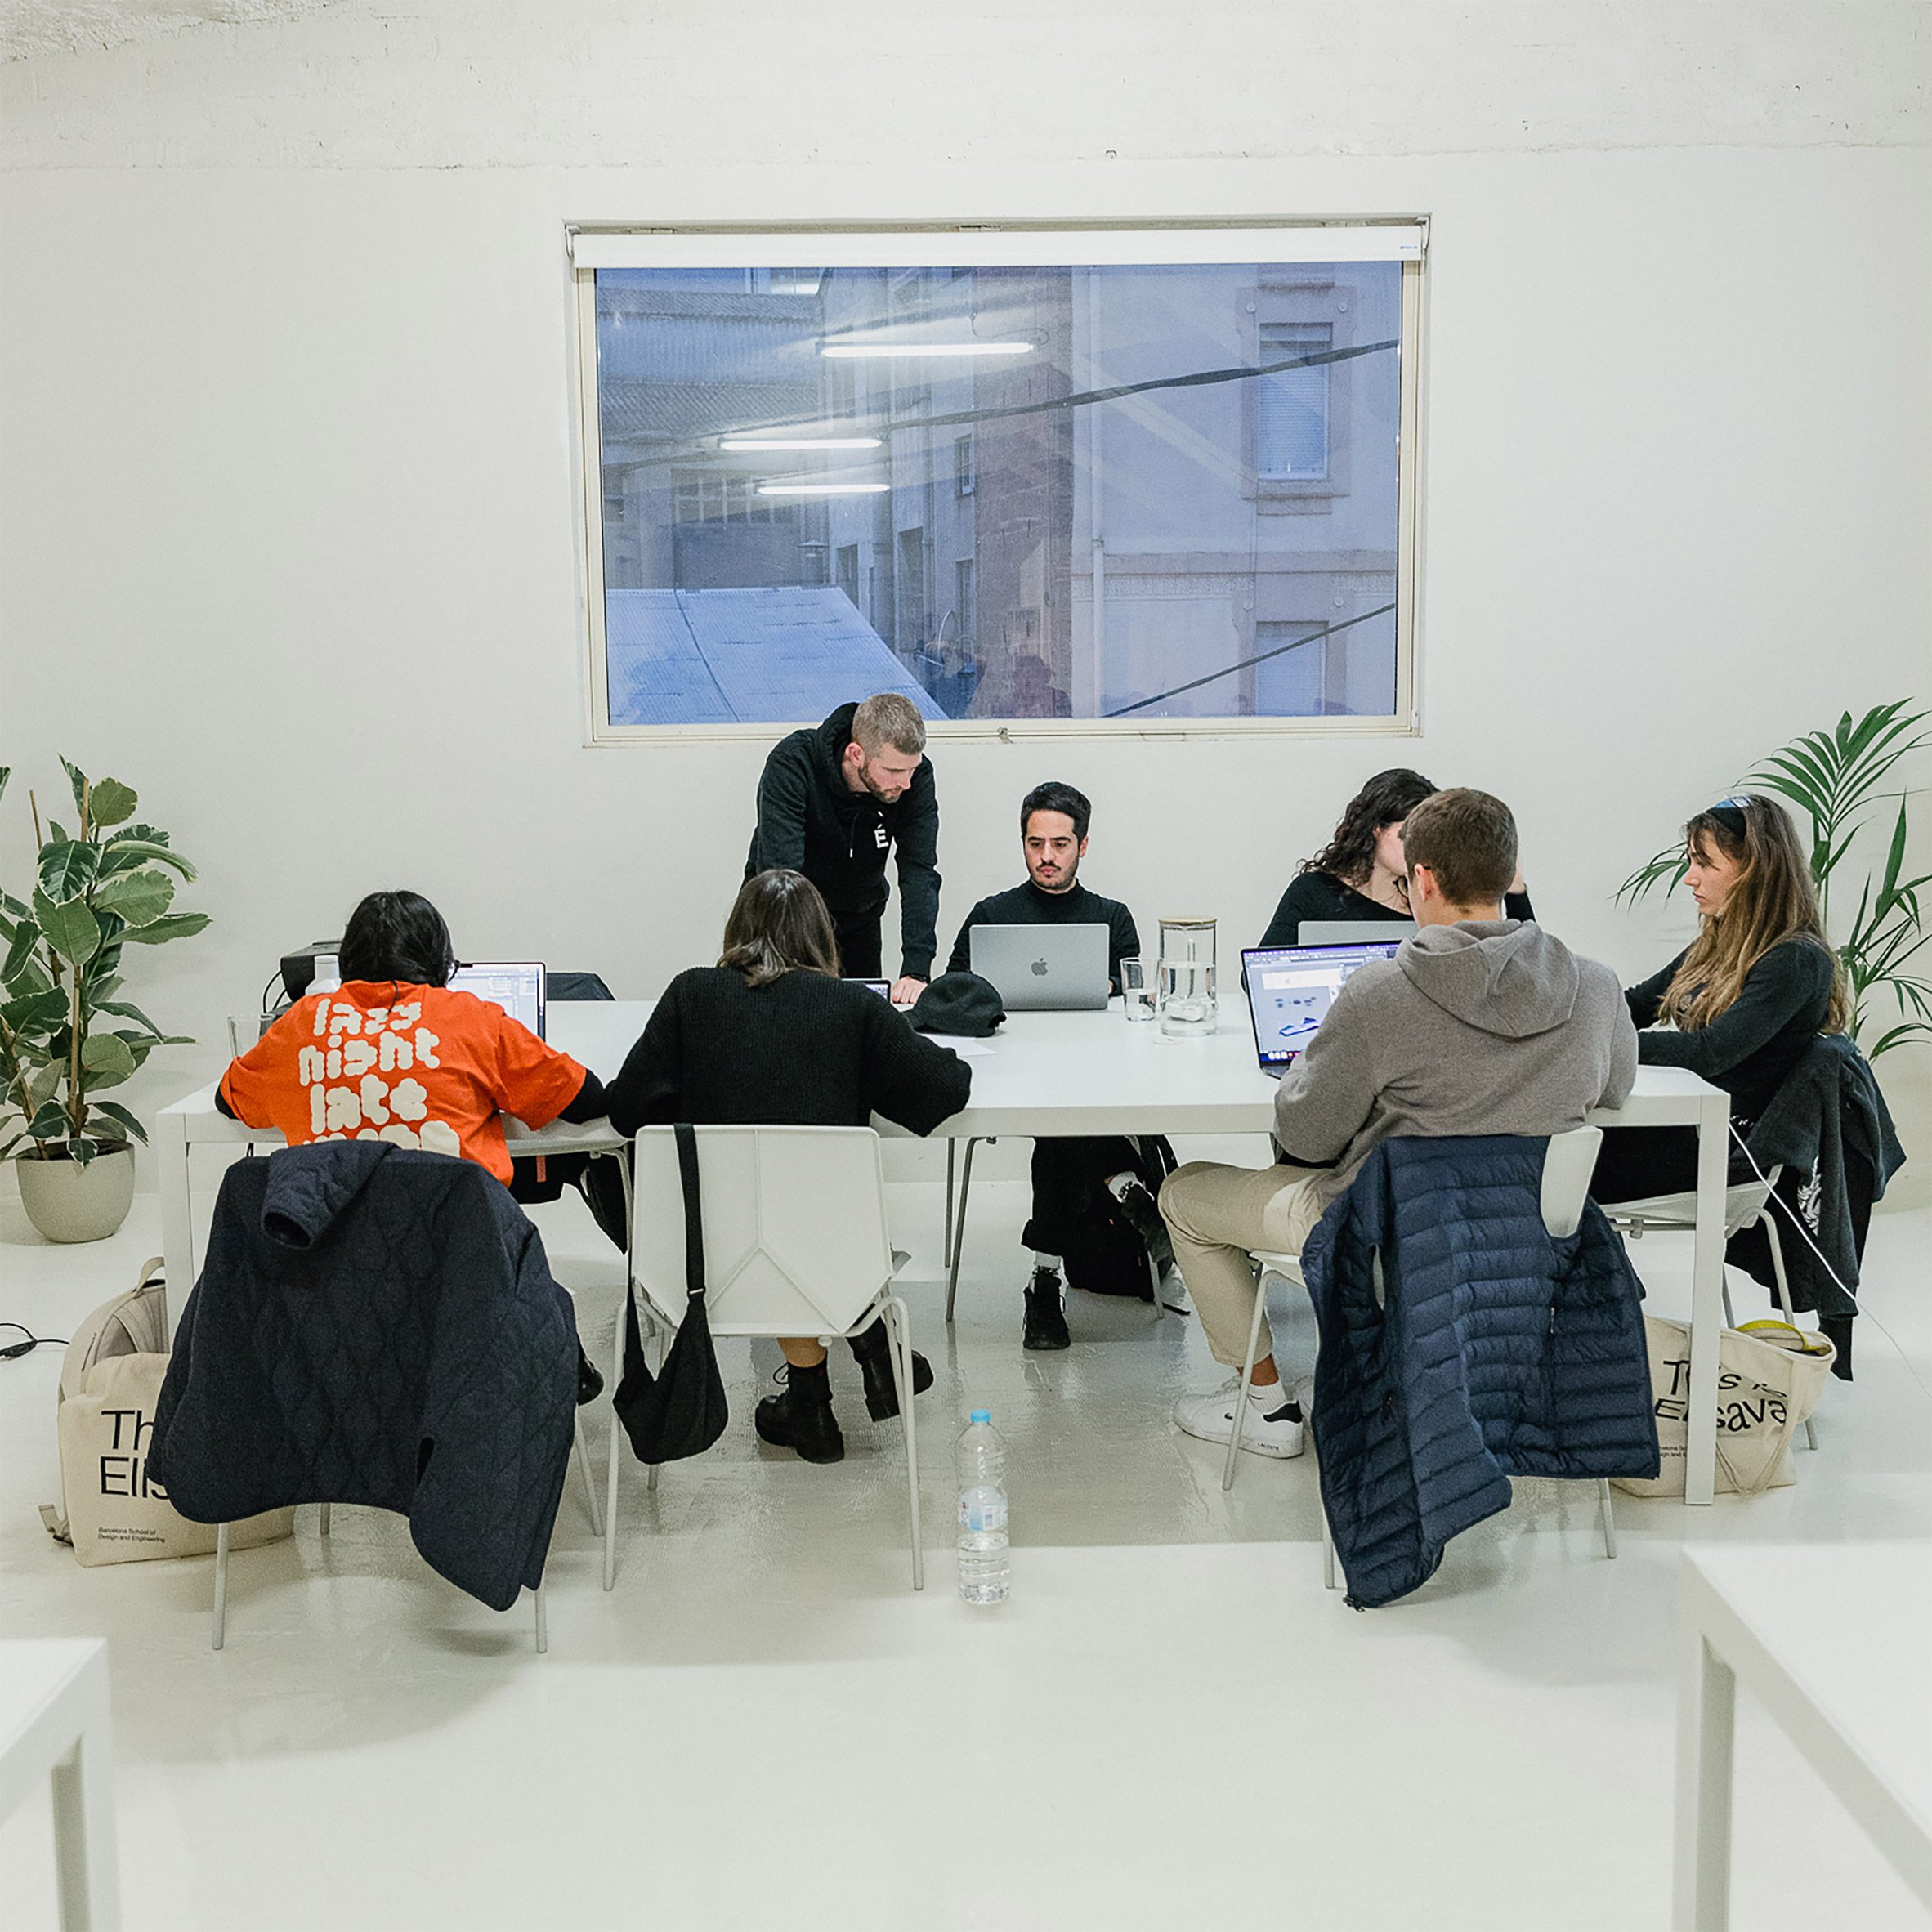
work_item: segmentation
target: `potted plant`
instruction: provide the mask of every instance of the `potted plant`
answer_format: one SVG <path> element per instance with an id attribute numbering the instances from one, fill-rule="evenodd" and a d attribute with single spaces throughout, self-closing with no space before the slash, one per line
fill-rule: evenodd
<path id="1" fill-rule="evenodd" d="M 23 1204 L 33 1223 L 51 1241 L 99 1240 L 118 1229 L 132 1202 L 134 1141 L 147 1136 L 128 1108 L 99 1095 L 130 1079 L 156 1044 L 190 1044 L 183 1036 L 166 1036 L 139 1008 L 121 999 L 123 949 L 189 937 L 208 925 L 207 914 L 171 912 L 177 879 L 194 880 L 195 867 L 171 848 L 168 833 L 132 820 L 139 800 L 134 790 L 113 778 L 93 781 L 64 758 L 79 819 L 74 831 L 52 820 L 43 833 L 37 802 L 29 793 L 37 848 L 35 880 L 26 901 L 0 891 L 0 1156 L 14 1159 Z M 0 767 L 0 794 L 11 774 Z"/>
<path id="2" fill-rule="evenodd" d="M 1909 837 L 1907 789 L 1882 789 L 1905 758 L 1932 741 L 1920 728 L 1932 713 L 1907 711 L 1903 700 L 1872 709 L 1856 722 L 1847 711 L 1833 730 L 1813 731 L 1773 753 L 1733 789 L 1773 792 L 1801 809 L 1811 824 L 1810 865 L 1822 915 L 1846 971 L 1853 1004 L 1852 1035 L 1872 1061 L 1898 1046 L 1932 1040 L 1932 982 L 1910 968 L 1932 936 L 1925 925 L 1921 896 L 1932 876 L 1903 877 Z M 1864 877 L 1849 924 L 1832 930 L 1832 892 L 1851 848 L 1876 805 L 1894 797 L 1898 803 L 1883 872 Z M 1684 876 L 1688 859 L 1680 843 L 1657 853 L 1622 883 L 1617 898 L 1635 902 L 1656 887 L 1674 888 Z M 1894 1022 L 1867 1041 L 1867 1035 L 1887 1017 Z"/>

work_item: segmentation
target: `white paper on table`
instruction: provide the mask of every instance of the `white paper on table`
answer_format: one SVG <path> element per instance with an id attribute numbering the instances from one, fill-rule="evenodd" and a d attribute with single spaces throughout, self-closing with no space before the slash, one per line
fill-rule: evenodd
<path id="1" fill-rule="evenodd" d="M 931 1032 L 924 1036 L 937 1044 L 949 1048 L 961 1058 L 994 1057 L 994 1049 L 978 1039 L 968 1036 L 955 1036 Z"/>

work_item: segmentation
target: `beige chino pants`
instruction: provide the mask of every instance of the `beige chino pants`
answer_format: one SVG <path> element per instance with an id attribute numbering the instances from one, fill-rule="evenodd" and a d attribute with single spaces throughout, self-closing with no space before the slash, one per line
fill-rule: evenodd
<path id="1" fill-rule="evenodd" d="M 1250 1250 L 1299 1254 L 1319 1219 L 1324 1205 L 1315 1197 L 1320 1171 L 1281 1163 L 1259 1171 L 1205 1161 L 1183 1165 L 1167 1178 L 1158 1204 L 1170 1232 L 1176 1259 L 1214 1357 L 1223 1365 L 1238 1371 L 1244 1359 L 1259 1287 Z M 1272 1353 L 1272 1339 L 1264 1323 L 1256 1359 Z"/>

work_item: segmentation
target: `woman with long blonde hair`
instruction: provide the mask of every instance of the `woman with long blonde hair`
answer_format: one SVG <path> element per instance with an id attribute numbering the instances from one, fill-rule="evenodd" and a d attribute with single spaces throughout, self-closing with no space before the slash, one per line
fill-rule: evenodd
<path id="1" fill-rule="evenodd" d="M 1731 1095 L 1733 1125 L 1745 1136 L 1819 1033 L 1844 1032 L 1850 1012 L 1844 971 L 1823 930 L 1808 859 L 1790 816 L 1774 798 L 1752 793 L 1733 795 L 1695 815 L 1684 827 L 1688 887 L 1702 919 L 1693 943 L 1651 978 L 1625 992 L 1639 1035 L 1639 1063 L 1684 1067 Z M 1601 1201 L 1620 1201 L 1686 1191 L 1695 1186 L 1696 1151 L 1693 1129 L 1626 1129 L 1607 1137 L 1591 1191 Z"/>

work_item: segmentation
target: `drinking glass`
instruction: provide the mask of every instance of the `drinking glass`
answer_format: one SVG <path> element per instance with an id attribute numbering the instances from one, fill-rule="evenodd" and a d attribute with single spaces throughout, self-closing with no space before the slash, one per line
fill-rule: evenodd
<path id="1" fill-rule="evenodd" d="M 1125 1014 L 1129 1022 L 1152 1021 L 1155 1013 L 1152 988 L 1149 985 L 1143 961 L 1138 957 L 1121 959 L 1119 968 Z"/>

